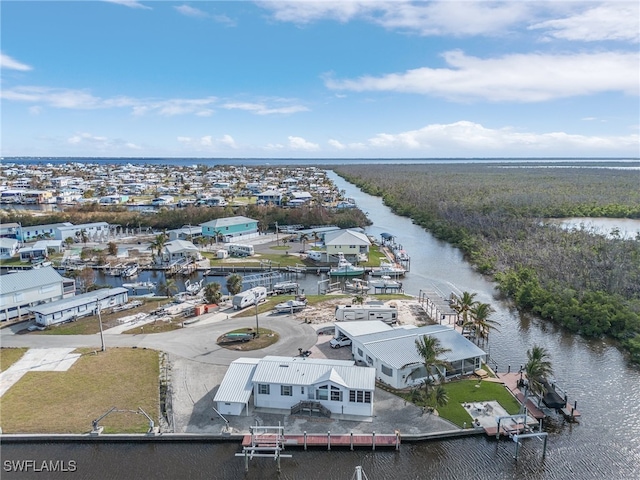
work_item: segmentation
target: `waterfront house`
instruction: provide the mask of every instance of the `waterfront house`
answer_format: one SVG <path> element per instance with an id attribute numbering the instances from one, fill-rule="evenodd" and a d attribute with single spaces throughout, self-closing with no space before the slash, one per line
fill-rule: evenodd
<path id="1" fill-rule="evenodd" d="M 168 242 L 164 245 L 161 256 L 164 263 L 171 263 L 175 261 L 190 258 L 196 260 L 201 260 L 202 256 L 196 246 L 192 242 L 185 240 L 175 240 Z"/>
<path id="2" fill-rule="evenodd" d="M 20 224 L 13 222 L 5 223 L 0 224 L 0 238 L 10 238 L 17 239 L 19 234 Z"/>
<path id="3" fill-rule="evenodd" d="M 106 241 L 108 238 L 110 226 L 107 222 L 94 222 L 75 225 L 69 223 L 62 226 L 55 227 L 54 232 L 54 239 L 65 241 L 68 238 L 72 238 L 76 241 L 82 241 L 82 234 L 84 233 L 89 241 Z"/>
<path id="4" fill-rule="evenodd" d="M 18 318 L 27 313 L 29 307 L 70 297 L 75 294 L 75 281 L 61 276 L 53 267 L 45 267 L 38 269 L 27 270 L 0 276 L 0 320 L 6 320 Z"/>
<path id="5" fill-rule="evenodd" d="M 68 227 L 74 225 L 69 222 L 62 222 L 62 223 L 28 226 L 22 226 L 18 231 L 17 239 L 23 242 L 27 242 L 43 238 L 55 238 L 59 227 Z"/>
<path id="6" fill-rule="evenodd" d="M 16 255 L 19 245 L 19 243 L 16 238 L 0 237 L 0 259 L 9 259 Z"/>
<path id="7" fill-rule="evenodd" d="M 177 240 L 191 240 L 198 237 L 202 237 L 202 228 L 199 226 L 184 226 L 178 229 L 168 230 L 167 233 L 170 241 Z"/>
<path id="8" fill-rule="evenodd" d="M 375 368 L 378 379 L 394 388 L 400 389 L 420 385 L 427 376 L 435 374 L 435 372 L 426 373 L 423 360 L 416 347 L 416 340 L 425 335 L 438 339 L 441 347 L 451 350 L 443 355 L 441 359 L 447 362 L 448 366 L 440 370 L 440 374 L 445 378 L 474 373 L 487 359 L 486 353 L 451 327 L 443 325 L 432 325 L 421 327 L 406 325 L 394 328 L 380 321 L 364 321 L 360 322 L 336 322 L 336 335 L 346 336 L 352 340 L 351 349 L 355 360 Z"/>
<path id="9" fill-rule="evenodd" d="M 36 324 L 43 326 L 48 326 L 74 320 L 82 317 L 96 314 L 98 309 L 103 310 L 125 304 L 128 300 L 128 289 L 122 287 L 110 288 L 100 289 L 49 303 L 28 308 L 34 316 Z"/>
<path id="10" fill-rule="evenodd" d="M 329 257 L 333 256 L 337 258 L 338 254 L 342 253 L 345 257 L 358 259 L 362 255 L 368 256 L 369 250 L 371 243 L 366 234 L 352 230 L 347 229 L 338 231 L 328 232 L 324 235 L 324 243 L 326 248 L 326 252 Z"/>
<path id="11" fill-rule="evenodd" d="M 232 241 L 233 237 L 242 237 L 249 238 L 258 234 L 258 221 L 242 216 L 236 216 L 232 217 L 226 217 L 213 220 L 200 224 L 203 237 L 221 237 L 226 242 Z"/>
<path id="12" fill-rule="evenodd" d="M 232 363 L 214 399 L 222 414 L 240 415 L 253 395 L 253 407 L 284 410 L 289 411 L 296 407 L 304 408 L 304 405 L 319 404 L 329 413 L 369 417 L 373 415 L 373 407 L 375 384 L 375 372 L 373 368 L 356 366 L 354 361 L 323 359 L 314 359 L 306 357 L 292 357 L 266 356 L 254 365 L 251 359 L 241 358 Z"/>

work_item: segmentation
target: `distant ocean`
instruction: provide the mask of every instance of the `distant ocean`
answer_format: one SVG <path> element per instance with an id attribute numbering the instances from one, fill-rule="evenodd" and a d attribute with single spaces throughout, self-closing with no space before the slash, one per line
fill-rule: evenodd
<path id="1" fill-rule="evenodd" d="M 270 165 L 277 166 L 325 166 L 351 164 L 387 164 L 391 165 L 412 164 L 461 164 L 476 163 L 509 164 L 515 165 L 522 164 L 552 164 L 557 167 L 565 165 L 572 166 L 583 165 L 593 167 L 601 165 L 611 168 L 640 169 L 640 158 L 634 158 L 392 158 L 329 158 L 307 159 L 279 158 L 187 158 L 121 157 L 5 157 L 0 160 L 5 165 L 11 163 L 37 165 L 74 163 L 97 164 L 168 165 L 180 166 L 201 165 L 211 166 L 226 165 L 245 166 L 249 167 Z"/>

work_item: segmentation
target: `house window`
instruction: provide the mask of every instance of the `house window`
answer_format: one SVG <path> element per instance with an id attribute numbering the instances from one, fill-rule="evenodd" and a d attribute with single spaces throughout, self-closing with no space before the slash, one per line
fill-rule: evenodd
<path id="1" fill-rule="evenodd" d="M 259 384 L 258 387 L 258 393 L 260 394 L 269 395 L 270 393 L 270 385 L 266 384 Z"/>
<path id="2" fill-rule="evenodd" d="M 288 385 L 281 385 L 281 396 L 292 396 L 292 386 Z"/>
<path id="3" fill-rule="evenodd" d="M 336 386 L 331 386 L 330 398 L 331 396 L 331 401 L 337 401 L 341 402 L 342 400 L 342 393 L 339 388 L 335 387 Z"/>
<path id="4" fill-rule="evenodd" d="M 301 387 L 301 394 L 304 395 L 305 391 L 304 387 Z"/>
<path id="5" fill-rule="evenodd" d="M 317 389 L 316 390 L 316 399 L 319 400 L 328 400 L 328 388 L 325 384 L 325 386 L 322 386 Z"/>
<path id="6" fill-rule="evenodd" d="M 373 362 L 372 358 L 367 355 L 366 358 L 367 363 L 372 366 Z"/>
<path id="7" fill-rule="evenodd" d="M 371 391 L 350 390 L 349 395 L 349 401 L 353 403 L 371 403 Z"/>
<path id="8" fill-rule="evenodd" d="M 392 374 L 392 369 L 383 364 L 382 366 L 381 364 L 381 369 L 382 373 L 389 377 L 392 377 L 393 373 Z"/>
<path id="9" fill-rule="evenodd" d="M 363 355 L 363 353 L 362 349 L 358 348 L 357 347 L 357 352 L 360 357 L 364 356 Z"/>

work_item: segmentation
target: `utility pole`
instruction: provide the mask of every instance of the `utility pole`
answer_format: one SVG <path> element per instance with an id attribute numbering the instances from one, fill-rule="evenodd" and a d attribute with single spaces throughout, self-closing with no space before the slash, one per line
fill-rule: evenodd
<path id="1" fill-rule="evenodd" d="M 98 314 L 100 333 L 102 349 L 100 350 L 105 353 L 106 349 L 104 337 L 103 328 L 101 316 L 101 308 L 99 299 L 96 298 L 97 314 Z"/>
<path id="2" fill-rule="evenodd" d="M 255 304 L 255 308 L 256 326 L 256 338 L 259 337 L 259 332 L 258 313 L 258 302 L 256 299 Z"/>

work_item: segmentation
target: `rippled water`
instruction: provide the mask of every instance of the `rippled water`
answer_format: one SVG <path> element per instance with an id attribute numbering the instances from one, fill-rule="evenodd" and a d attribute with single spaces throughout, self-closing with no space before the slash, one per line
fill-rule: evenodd
<path id="1" fill-rule="evenodd" d="M 500 370 L 517 369 L 525 362 L 527 349 L 535 343 L 545 346 L 550 353 L 557 381 L 577 403 L 582 416 L 579 423 L 571 424 L 558 417 L 551 417 L 545 424 L 549 435 L 546 457 L 542 458 L 542 443 L 535 439 L 526 440 L 520 449 L 518 461 L 514 461 L 515 444 L 508 440 L 497 441 L 480 437 L 402 445 L 400 451 L 316 451 L 289 450 L 294 458 L 282 460 L 282 473 L 278 476 L 273 459 L 256 459 L 251 461 L 249 473 L 245 475 L 243 459 L 234 456 L 240 449 L 237 443 L 191 443 L 135 444 L 131 443 L 2 445 L 2 459 L 77 459 L 79 478 L 102 479 L 138 478 L 293 479 L 350 479 L 356 465 L 362 465 L 370 480 L 391 479 L 640 479 L 640 370 L 628 364 L 622 352 L 611 342 L 604 340 L 588 340 L 566 332 L 547 322 L 521 315 L 508 304 L 494 298 L 494 286 L 465 263 L 458 251 L 436 240 L 409 220 L 392 214 L 378 199 L 364 194 L 338 178 L 339 189 L 344 189 L 370 217 L 375 225 L 367 230 L 375 236 L 383 232 L 395 234 L 411 256 L 411 271 L 403 281 L 407 293 L 417 295 L 421 289 L 437 287 L 445 294 L 462 291 L 476 292 L 479 300 L 492 304 L 496 311 L 493 318 L 500 322 L 499 331 L 492 333 L 488 349 Z M 3 478 L 47 478 L 41 475 L 14 476 L 3 470 Z M 312 287 L 318 278 L 310 275 L 303 281 Z"/>

